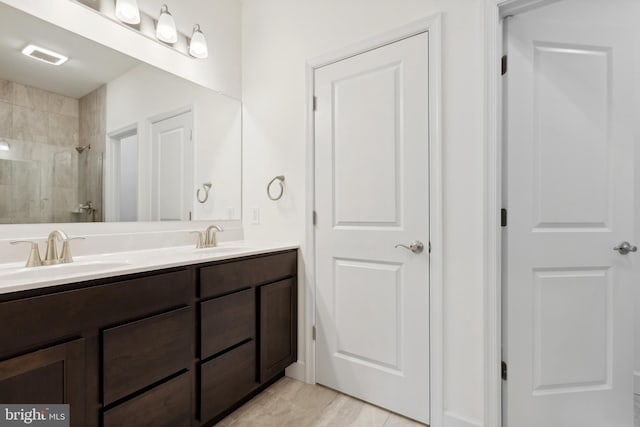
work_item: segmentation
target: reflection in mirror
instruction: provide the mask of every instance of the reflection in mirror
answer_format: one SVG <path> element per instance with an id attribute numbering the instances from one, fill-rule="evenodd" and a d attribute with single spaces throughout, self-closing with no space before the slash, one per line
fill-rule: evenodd
<path id="1" fill-rule="evenodd" d="M 0 223 L 80 222 L 101 221 L 212 220 L 241 219 L 241 104 L 235 100 L 153 67 L 0 3 Z M 57 66 L 24 55 L 20 52 L 30 43 L 69 57 L 67 63 Z M 206 187 L 208 197 L 202 197 Z"/>

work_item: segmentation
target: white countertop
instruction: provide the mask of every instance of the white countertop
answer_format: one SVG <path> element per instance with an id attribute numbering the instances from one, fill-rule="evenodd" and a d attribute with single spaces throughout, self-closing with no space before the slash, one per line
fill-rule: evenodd
<path id="1" fill-rule="evenodd" d="M 232 241 L 221 243 L 215 248 L 196 249 L 193 245 L 187 246 L 180 246 L 92 255 L 74 257 L 74 263 L 25 268 L 25 262 L 0 264 L 0 294 L 43 288 L 64 284 L 74 283 L 170 268 L 236 258 L 298 248 L 298 244 L 283 242 Z"/>

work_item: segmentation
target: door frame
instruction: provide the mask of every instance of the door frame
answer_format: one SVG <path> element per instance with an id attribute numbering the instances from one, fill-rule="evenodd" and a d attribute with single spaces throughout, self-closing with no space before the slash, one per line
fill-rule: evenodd
<path id="1" fill-rule="evenodd" d="M 503 81 L 501 73 L 501 60 L 504 50 L 503 18 L 563 0 L 484 0 L 485 87 L 484 96 L 484 167 L 485 173 L 483 186 L 484 190 L 484 263 L 485 268 L 483 312 L 484 316 L 484 427 L 502 426 L 502 287 L 503 283 L 501 210 L 503 206 L 503 129 Z"/>
<path id="2" fill-rule="evenodd" d="M 315 384 L 315 342 L 312 336 L 312 331 L 315 324 L 316 300 L 316 274 L 315 227 L 313 221 L 313 214 L 315 207 L 315 124 L 313 102 L 316 69 L 428 31 L 429 92 L 429 156 L 430 180 L 429 185 L 430 215 L 429 222 L 431 250 L 429 279 L 430 287 L 430 353 L 429 357 L 430 369 L 430 426 L 435 427 L 442 427 L 444 415 L 443 310 L 443 227 L 442 162 L 442 100 L 441 96 L 442 38 L 441 27 L 442 15 L 438 13 L 368 39 L 315 58 L 306 62 L 306 163 L 305 242 L 302 246 L 305 276 L 303 281 L 306 285 L 304 296 L 305 317 L 301 342 L 304 342 L 306 359 L 294 365 L 292 374 L 300 378 L 305 378 L 306 382 Z"/>

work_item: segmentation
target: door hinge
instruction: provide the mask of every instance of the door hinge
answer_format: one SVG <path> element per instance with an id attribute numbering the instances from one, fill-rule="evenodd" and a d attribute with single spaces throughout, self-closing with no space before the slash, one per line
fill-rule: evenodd
<path id="1" fill-rule="evenodd" d="M 501 59 L 501 75 L 505 75 L 507 73 L 508 63 L 508 59 L 507 55 L 503 55 Z"/>
<path id="2" fill-rule="evenodd" d="M 314 326 L 316 325 L 312 326 L 312 340 L 315 341 L 316 339 L 316 326 Z"/>
<path id="3" fill-rule="evenodd" d="M 506 362 L 502 361 L 501 364 L 501 374 L 502 380 L 506 381 L 507 379 L 507 366 Z"/>
<path id="4" fill-rule="evenodd" d="M 428 245 L 428 252 L 431 253 L 431 243 L 429 240 Z"/>
<path id="5" fill-rule="evenodd" d="M 317 97 L 315 96 L 313 96 L 313 100 L 312 105 L 313 111 L 316 111 L 317 109 Z"/>
<path id="6" fill-rule="evenodd" d="M 501 210 L 501 227 L 506 227 L 507 225 L 507 209 L 503 208 Z"/>
<path id="7" fill-rule="evenodd" d="M 313 225 L 317 225 L 317 212 L 314 210 L 312 214 L 312 219 Z"/>
<path id="8" fill-rule="evenodd" d="M 192 221 L 192 211 L 189 211 L 188 215 L 189 221 Z"/>
<path id="9" fill-rule="evenodd" d="M 190 133 L 190 141 L 193 141 L 193 130 L 191 130 Z"/>

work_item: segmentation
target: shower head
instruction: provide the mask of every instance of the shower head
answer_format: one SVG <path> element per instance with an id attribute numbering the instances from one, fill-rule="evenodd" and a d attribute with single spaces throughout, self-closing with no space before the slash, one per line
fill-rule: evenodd
<path id="1" fill-rule="evenodd" d="M 75 147 L 76 151 L 79 153 L 81 153 L 87 149 L 91 149 L 91 145 L 89 144 L 90 145 L 79 146 Z"/>

